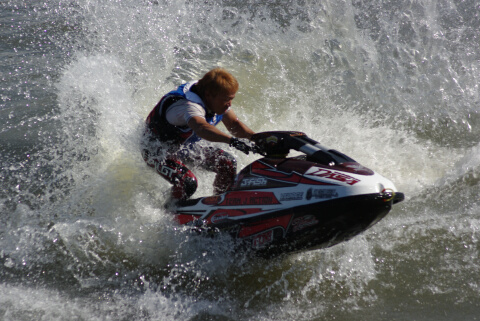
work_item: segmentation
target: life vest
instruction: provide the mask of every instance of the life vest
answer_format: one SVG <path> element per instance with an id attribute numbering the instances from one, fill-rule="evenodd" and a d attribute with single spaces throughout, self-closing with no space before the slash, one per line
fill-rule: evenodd
<path id="1" fill-rule="evenodd" d="M 161 99 L 148 116 L 146 120 L 147 127 L 152 135 L 160 141 L 178 145 L 187 143 L 190 144 L 199 141 L 201 138 L 196 135 L 191 128 L 186 125 L 184 126 L 176 126 L 168 122 L 166 118 L 166 113 L 169 106 L 182 99 L 186 99 L 192 102 L 200 105 L 205 109 L 206 113 L 205 118 L 208 124 L 215 126 L 222 120 L 223 115 L 218 115 L 214 113 L 209 113 L 202 99 L 190 89 L 196 84 L 196 81 L 191 82 L 180 85 L 177 89 L 168 93 Z"/>

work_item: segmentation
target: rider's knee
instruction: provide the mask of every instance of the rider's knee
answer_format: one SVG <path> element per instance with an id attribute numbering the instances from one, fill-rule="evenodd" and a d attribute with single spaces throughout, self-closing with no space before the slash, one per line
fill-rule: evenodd
<path id="1" fill-rule="evenodd" d="M 198 185 L 197 181 L 195 177 L 188 177 L 184 179 L 183 186 L 184 194 L 183 198 L 188 198 L 194 194 L 198 186 Z"/>

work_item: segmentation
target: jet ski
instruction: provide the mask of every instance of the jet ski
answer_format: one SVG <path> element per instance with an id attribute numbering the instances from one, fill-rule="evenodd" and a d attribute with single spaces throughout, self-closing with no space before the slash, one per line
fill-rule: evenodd
<path id="1" fill-rule="evenodd" d="M 394 205 L 404 200 L 404 194 L 399 192 L 391 181 L 360 164 L 351 158 L 335 150 L 324 147 L 304 133 L 293 131 L 269 131 L 255 134 L 252 139 L 251 151 L 264 156 L 247 166 L 239 172 L 232 186 L 223 194 L 181 201 L 172 209 L 178 224 L 189 226 L 197 232 L 212 235 L 219 233 L 228 233 L 235 241 L 237 245 L 264 256 L 324 248 L 346 241 L 368 229 L 387 215 Z M 291 150 L 296 151 L 298 155 L 287 157 Z"/>

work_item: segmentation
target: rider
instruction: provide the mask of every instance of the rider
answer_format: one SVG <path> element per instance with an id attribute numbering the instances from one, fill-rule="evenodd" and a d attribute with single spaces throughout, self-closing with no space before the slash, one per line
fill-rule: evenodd
<path id="1" fill-rule="evenodd" d="M 155 169 L 157 173 L 172 184 L 172 199 L 185 199 L 193 195 L 197 188 L 197 178 L 185 164 L 196 165 L 216 173 L 214 184 L 214 194 L 222 193 L 233 183 L 236 172 L 236 160 L 231 154 L 219 148 L 210 146 L 203 146 L 197 143 L 200 139 L 228 144 L 248 154 L 248 145 L 234 137 L 250 139 L 254 132 L 238 119 L 231 107 L 231 105 L 239 86 L 237 81 L 229 72 L 222 68 L 214 68 L 207 73 L 198 81 L 192 81 L 181 85 L 176 89 L 164 95 L 147 117 L 142 149 L 142 155 L 147 164 Z M 221 131 L 215 127 L 221 120 L 232 136 Z"/>

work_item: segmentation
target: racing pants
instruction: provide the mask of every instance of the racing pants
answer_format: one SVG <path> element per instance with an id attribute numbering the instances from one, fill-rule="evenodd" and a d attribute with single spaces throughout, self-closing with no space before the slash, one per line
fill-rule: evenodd
<path id="1" fill-rule="evenodd" d="M 193 195 L 196 190 L 198 185 L 196 177 L 193 173 L 187 166 L 197 166 L 216 173 L 214 184 L 214 194 L 224 193 L 233 182 L 235 177 L 237 168 L 235 158 L 230 154 L 219 148 L 213 147 L 203 147 L 194 145 L 190 148 L 183 146 L 175 148 L 164 149 L 160 149 L 155 152 L 147 148 L 142 148 L 142 154 L 143 158 L 147 164 L 155 169 L 157 173 L 173 185 L 171 192 L 171 197 L 175 199 L 186 199 Z"/>

